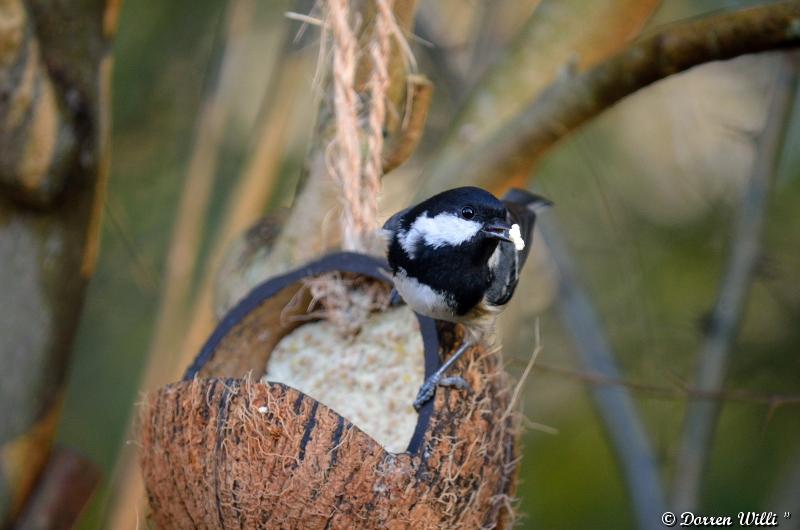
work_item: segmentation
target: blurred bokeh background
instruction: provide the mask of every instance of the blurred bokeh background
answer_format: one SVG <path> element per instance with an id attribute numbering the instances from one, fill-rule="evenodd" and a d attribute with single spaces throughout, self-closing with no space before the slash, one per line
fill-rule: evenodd
<path id="1" fill-rule="evenodd" d="M 309 2 L 217 0 L 137 0 L 123 3 L 114 53 L 112 162 L 99 264 L 88 291 L 73 355 L 58 441 L 81 450 L 104 469 L 106 479 L 80 524 L 82 529 L 102 528 L 113 507 L 111 489 L 121 448 L 130 444 L 128 427 L 150 352 L 157 351 L 167 367 L 187 344 L 187 329 L 202 339 L 211 329 L 191 322 L 207 318 L 210 279 L 237 228 L 236 197 L 256 188 L 256 209 L 265 213 L 288 206 L 313 132 L 318 28 L 311 26 L 295 39 L 301 24 L 284 16 L 285 11 L 309 12 Z M 552 150 L 534 172 L 532 186 L 558 204 L 551 214 L 558 222 L 620 367 L 623 388 L 630 392 L 655 452 L 666 490 L 671 479 L 694 371 L 731 246 L 733 230 L 783 57 L 775 52 L 701 66 L 658 83 L 621 102 Z M 711 514 L 779 510 L 780 498 L 800 499 L 800 404 L 772 398 L 800 395 L 800 105 L 795 105 L 769 200 L 762 248 L 721 396 L 722 407 L 698 511 Z M 634 528 L 630 494 L 589 391 L 603 383 L 581 366 L 573 338 L 556 311 L 557 273 L 543 245 L 537 263 L 527 271 L 510 310 L 501 321 L 509 370 L 520 375 L 535 347 L 534 330 L 538 319 L 542 350 L 525 387 L 523 408 L 526 418 L 519 490 L 520 528 Z M 502 55 L 538 4 L 534 0 L 422 1 L 412 46 L 421 71 L 435 83 L 435 93 L 424 137 L 412 160 L 386 177 L 383 198 L 387 210 L 408 203 L 471 89 Z M 642 33 L 716 10 L 738 8 L 757 2 L 662 0 Z M 158 376 L 160 358 L 154 358 L 148 370 Z M 177 227 L 180 213 L 194 211 Z M 188 251 L 173 252 L 182 241 Z"/>

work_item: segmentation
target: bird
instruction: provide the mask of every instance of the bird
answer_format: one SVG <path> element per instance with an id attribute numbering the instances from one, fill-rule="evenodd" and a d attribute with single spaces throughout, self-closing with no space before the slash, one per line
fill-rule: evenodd
<path id="1" fill-rule="evenodd" d="M 511 189 L 500 199 L 484 189 L 468 186 L 447 190 L 392 215 L 383 226 L 383 234 L 387 241 L 387 261 L 396 292 L 413 311 L 430 318 L 462 324 L 467 331 L 467 338 L 453 355 L 422 384 L 413 405 L 418 410 L 433 397 L 437 386 L 445 384 L 468 389 L 467 383 L 460 377 L 444 377 L 446 372 L 471 345 L 493 329 L 496 316 L 512 298 L 530 249 L 537 213 L 553 204 L 550 200 L 522 189 Z"/>

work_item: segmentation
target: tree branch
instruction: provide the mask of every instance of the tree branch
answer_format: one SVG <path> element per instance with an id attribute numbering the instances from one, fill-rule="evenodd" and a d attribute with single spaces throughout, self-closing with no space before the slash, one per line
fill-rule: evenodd
<path id="1" fill-rule="evenodd" d="M 661 528 L 660 517 L 665 507 L 665 499 L 658 467 L 655 456 L 630 394 L 626 388 L 619 386 L 595 386 L 590 391 L 596 408 L 623 472 L 630 493 L 638 528 Z M 572 339 L 584 369 L 612 380 L 621 379 L 611 347 L 589 298 L 581 284 L 565 242 L 559 232 L 553 219 L 545 217 L 539 222 L 552 258 L 556 264 L 559 272 L 559 279 L 557 303 L 562 322 Z"/>
<path id="2" fill-rule="evenodd" d="M 0 109 L 0 183 L 17 198 L 39 205 L 48 205 L 63 188 L 66 175 L 74 163 L 77 143 L 72 116 L 63 111 L 63 104 L 44 64 L 39 41 L 34 30 L 34 24 L 22 0 L 8 0 L 0 4 L 0 95 L 2 102 Z"/>
<path id="3" fill-rule="evenodd" d="M 94 491 L 100 479 L 100 472 L 89 460 L 73 451 L 61 448 L 54 451 L 24 512 L 15 526 L 15 530 L 69 530 L 73 527 Z"/>
<path id="4" fill-rule="evenodd" d="M 706 17 L 670 26 L 636 42 L 610 59 L 579 74 L 563 75 L 520 113 L 504 122 L 491 136 L 459 152 L 459 156 L 445 159 L 435 167 L 425 188 L 426 193 L 451 186 L 455 182 L 468 182 L 491 189 L 503 185 L 522 183 L 543 154 L 557 142 L 625 97 L 663 78 L 710 61 L 730 59 L 741 55 L 800 45 L 800 0 L 790 0 Z"/>
<path id="5" fill-rule="evenodd" d="M 732 238 L 732 246 L 711 319 L 711 328 L 699 355 L 695 386 L 699 390 L 709 392 L 720 391 L 725 377 L 731 352 L 745 308 L 761 249 L 761 240 L 766 213 L 768 195 L 775 175 L 791 113 L 792 102 L 797 89 L 797 65 L 791 56 L 782 69 L 768 114 L 766 125 L 760 138 L 752 175 L 743 194 Z M 673 505 L 677 511 L 693 510 L 697 506 L 702 478 L 708 459 L 720 406 L 719 401 L 695 400 L 689 404 L 683 429 L 673 485 Z"/>
<path id="6" fill-rule="evenodd" d="M 660 2 L 656 0 L 542 0 L 508 48 L 472 90 L 437 155 L 418 194 L 419 198 L 427 197 L 439 191 L 466 183 L 474 184 L 481 172 L 471 172 L 467 178 L 461 172 L 466 165 L 461 163 L 466 153 L 474 152 L 475 158 L 485 152 L 484 147 L 491 138 L 499 134 L 515 116 L 524 110 L 537 95 L 562 74 L 565 66 L 586 67 L 594 65 L 623 48 L 627 41 L 638 33 Z M 491 191 L 494 183 L 485 178 L 482 183 Z"/>
<path id="7" fill-rule="evenodd" d="M 30 161 L 41 162 L 39 177 L 21 181 L 29 199 L 38 204 L 36 209 L 17 200 L 23 190 L 9 185 L 0 190 L 0 318 L 0 364 L 14 368 L 0 372 L 0 488 L 0 527 L 5 528 L 18 516 L 27 499 L 32 485 L 46 463 L 60 412 L 70 348 L 77 326 L 86 284 L 92 272 L 97 248 L 100 207 L 103 203 L 108 167 L 108 151 L 112 39 L 117 2 L 110 0 L 68 0 L 57 2 L 45 0 L 4 0 L 0 5 L 0 110 L 0 166 L 19 155 Z M 62 135 L 71 134 L 77 157 L 62 154 L 70 160 L 62 173 L 56 169 Z M 54 107 L 46 102 L 48 90 L 58 92 L 49 96 L 68 104 Z M 63 128 L 68 121 L 73 125 L 69 134 Z"/>

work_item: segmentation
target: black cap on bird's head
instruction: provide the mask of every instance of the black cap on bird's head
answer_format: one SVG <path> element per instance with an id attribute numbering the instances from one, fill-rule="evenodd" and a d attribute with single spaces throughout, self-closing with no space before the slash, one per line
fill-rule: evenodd
<path id="1" fill-rule="evenodd" d="M 426 211 L 432 216 L 442 213 L 458 213 L 462 207 L 472 207 L 479 213 L 486 215 L 504 216 L 505 206 L 501 201 L 489 192 L 478 187 L 466 186 L 444 191 L 429 198 L 413 207 L 411 211 L 417 214 Z"/>

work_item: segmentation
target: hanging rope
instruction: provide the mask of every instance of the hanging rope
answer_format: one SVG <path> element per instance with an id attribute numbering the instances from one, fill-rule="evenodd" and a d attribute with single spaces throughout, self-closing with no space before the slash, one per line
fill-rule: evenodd
<path id="1" fill-rule="evenodd" d="M 351 27 L 348 0 L 329 0 L 327 13 L 333 38 L 333 63 L 332 68 L 333 102 L 335 121 L 335 136 L 328 150 L 331 173 L 339 182 L 343 209 L 342 214 L 342 227 L 343 247 L 348 250 L 362 250 L 361 234 L 370 228 L 369 212 L 364 207 L 364 195 L 362 191 L 361 174 L 362 166 L 358 117 L 359 112 L 358 97 L 355 87 L 355 75 L 357 64 L 357 40 Z"/>
<path id="2" fill-rule="evenodd" d="M 392 9 L 394 0 L 374 0 L 374 16 L 370 18 L 371 28 L 358 27 L 363 22 L 351 12 L 349 0 L 329 0 L 323 3 L 324 15 L 320 60 L 324 60 L 330 47 L 330 73 L 334 132 L 325 152 L 328 171 L 337 184 L 341 208 L 342 249 L 369 253 L 378 250 L 378 199 L 383 171 L 384 126 L 389 109 L 390 67 L 392 44 L 396 42 L 408 66 L 413 67 L 413 59 L 394 17 Z M 389 302 L 389 291 L 380 283 L 358 281 L 338 275 L 324 275 L 304 280 L 315 304 L 321 307 L 320 314 L 333 323 L 346 335 L 355 335 L 373 311 L 385 308 Z M 356 78 L 366 66 L 369 73 L 365 80 Z M 358 32 L 368 37 L 361 40 L 363 49 L 359 49 Z"/>
<path id="3" fill-rule="evenodd" d="M 330 172 L 339 184 L 342 212 L 341 221 L 342 245 L 345 250 L 366 251 L 370 248 L 369 239 L 378 227 L 378 198 L 383 168 L 384 125 L 387 112 L 387 95 L 390 85 L 389 67 L 392 39 L 402 39 L 402 34 L 396 23 L 392 10 L 393 0 L 375 0 L 375 14 L 365 50 L 366 58 L 362 59 L 354 26 L 355 22 L 350 10 L 348 0 L 329 0 L 326 4 L 326 24 L 332 36 L 332 80 L 335 133 L 327 152 Z M 356 88 L 356 71 L 361 60 L 369 60 L 370 72 L 367 84 L 367 106 L 363 105 Z M 403 38 L 401 47 L 406 57 L 408 47 Z"/>
<path id="4" fill-rule="evenodd" d="M 367 157 L 363 176 L 362 199 L 368 219 L 372 224 L 371 230 L 377 229 L 378 205 L 377 199 L 380 189 L 380 180 L 383 174 L 383 161 L 384 125 L 386 114 L 387 93 L 390 85 L 389 71 L 390 41 L 394 19 L 392 11 L 392 0 L 376 0 L 376 8 L 375 27 L 369 49 L 372 68 L 369 84 L 370 102 L 368 125 Z"/>

